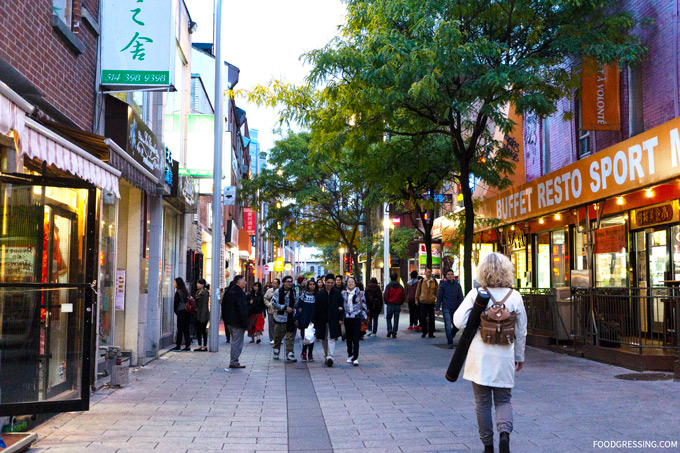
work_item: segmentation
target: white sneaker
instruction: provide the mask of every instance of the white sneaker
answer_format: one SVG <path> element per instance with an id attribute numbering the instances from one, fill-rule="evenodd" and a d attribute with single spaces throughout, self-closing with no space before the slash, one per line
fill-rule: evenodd
<path id="1" fill-rule="evenodd" d="M 294 355 L 295 354 L 291 352 L 287 354 L 287 360 L 290 362 L 297 362 L 297 360 Z"/>
<path id="2" fill-rule="evenodd" d="M 348 363 L 352 363 L 353 361 L 354 360 L 350 357 L 349 356 L 346 362 Z"/>
<path id="3" fill-rule="evenodd" d="M 373 335 L 373 333 L 372 332 L 368 332 L 366 336 L 369 337 Z"/>
<path id="4" fill-rule="evenodd" d="M 273 350 L 273 359 L 278 360 L 279 358 L 280 351 L 278 350 Z"/>
<path id="5" fill-rule="evenodd" d="M 270 343 L 270 345 L 273 345 L 274 344 L 274 340 L 271 340 Z"/>
<path id="6" fill-rule="evenodd" d="M 358 366 L 359 364 L 358 360 L 355 360 L 351 363 L 353 363 L 353 366 Z"/>

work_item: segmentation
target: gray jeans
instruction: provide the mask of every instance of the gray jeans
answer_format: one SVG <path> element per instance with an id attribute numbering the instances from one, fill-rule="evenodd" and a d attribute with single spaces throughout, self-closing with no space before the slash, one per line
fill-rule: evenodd
<path id="1" fill-rule="evenodd" d="M 242 351 L 244 342 L 244 338 L 246 330 L 242 328 L 229 325 L 228 327 L 231 337 L 231 346 L 230 365 L 238 365 L 240 356 Z"/>
<path id="2" fill-rule="evenodd" d="M 511 399 L 511 389 L 485 386 L 477 384 L 473 382 L 472 384 L 476 402 L 476 411 L 480 437 L 484 445 L 493 445 L 493 439 L 492 402 L 492 395 L 496 413 L 496 424 L 499 433 L 504 432 L 511 433 L 513 428 L 513 421 Z"/>
<path id="3" fill-rule="evenodd" d="M 267 320 L 269 337 L 270 341 L 274 341 L 274 319 L 273 314 L 269 313 L 267 313 Z"/>

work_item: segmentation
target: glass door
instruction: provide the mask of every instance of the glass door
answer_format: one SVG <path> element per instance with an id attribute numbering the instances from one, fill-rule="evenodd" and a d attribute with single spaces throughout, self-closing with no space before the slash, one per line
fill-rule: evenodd
<path id="1" fill-rule="evenodd" d="M 87 225 L 87 220 L 95 215 L 87 209 L 94 204 L 95 189 L 33 185 L 31 177 L 26 182 L 16 183 L 15 178 L 0 177 L 0 302 L 0 415 L 15 415 L 82 410 L 89 406 L 89 371 L 83 367 L 88 361 L 87 349 L 90 343 L 90 320 L 86 316 L 86 307 L 91 307 L 94 294 L 86 282 L 94 279 L 94 253 L 88 254 L 94 237 Z"/>

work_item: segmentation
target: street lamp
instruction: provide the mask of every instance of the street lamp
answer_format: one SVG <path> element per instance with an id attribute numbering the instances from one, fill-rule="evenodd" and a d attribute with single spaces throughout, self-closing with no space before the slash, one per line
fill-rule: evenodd
<path id="1" fill-rule="evenodd" d="M 339 275 L 344 275 L 344 271 L 343 266 L 344 263 L 343 256 L 345 252 L 345 249 L 341 247 L 339 249 Z"/>
<path id="2" fill-rule="evenodd" d="M 384 202 L 384 214 L 383 218 L 384 234 L 384 250 L 383 259 L 384 263 L 383 267 L 384 277 L 384 287 L 388 284 L 390 278 L 389 253 L 389 233 L 390 227 L 392 223 L 389 217 L 389 204 Z"/>

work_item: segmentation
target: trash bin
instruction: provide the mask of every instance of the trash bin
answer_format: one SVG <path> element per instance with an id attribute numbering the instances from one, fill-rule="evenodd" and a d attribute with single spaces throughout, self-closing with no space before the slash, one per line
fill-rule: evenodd
<path id="1" fill-rule="evenodd" d="M 561 288 L 556 288 L 555 309 L 553 309 L 556 340 L 571 340 L 571 319 L 572 307 L 571 288 L 567 287 L 563 287 Z"/>
<path id="2" fill-rule="evenodd" d="M 118 357 L 115 362 L 112 372 L 111 377 L 111 385 L 116 386 L 123 386 L 129 384 L 129 373 L 130 361 L 128 358 L 124 358 Z"/>

